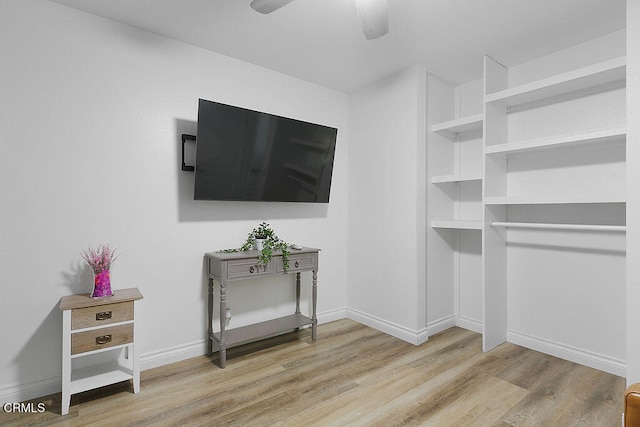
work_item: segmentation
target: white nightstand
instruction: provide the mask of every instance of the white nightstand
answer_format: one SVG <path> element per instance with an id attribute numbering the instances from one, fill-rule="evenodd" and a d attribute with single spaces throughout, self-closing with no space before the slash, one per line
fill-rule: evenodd
<path id="1" fill-rule="evenodd" d="M 127 380 L 133 380 L 133 391 L 138 394 L 140 386 L 140 372 L 138 356 L 135 350 L 136 324 L 134 315 L 136 306 L 143 297 L 137 288 L 114 290 L 114 295 L 110 297 L 94 299 L 87 294 L 66 296 L 61 299 L 60 308 L 63 312 L 62 369 L 62 394 L 61 415 L 68 415 L 71 395 L 92 389 Z M 117 349 L 124 349 L 125 357 L 117 360 L 73 370 L 71 360 Z"/>

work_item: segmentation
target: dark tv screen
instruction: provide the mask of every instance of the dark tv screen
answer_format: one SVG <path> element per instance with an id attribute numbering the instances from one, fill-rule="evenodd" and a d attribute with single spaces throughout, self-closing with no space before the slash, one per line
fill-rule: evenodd
<path id="1" fill-rule="evenodd" d="M 195 188 L 194 199 L 199 200 L 304 202 L 329 203 L 329 198 L 337 132 L 336 128 L 329 127 L 211 101 L 199 99 L 196 146 Z"/>

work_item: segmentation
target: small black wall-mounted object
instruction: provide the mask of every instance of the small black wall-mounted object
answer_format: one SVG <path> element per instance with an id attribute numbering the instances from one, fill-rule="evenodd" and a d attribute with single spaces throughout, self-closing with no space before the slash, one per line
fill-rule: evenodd
<path id="1" fill-rule="evenodd" d="M 183 134 L 181 135 L 182 143 L 182 168 L 181 166 L 182 171 L 195 171 L 195 166 L 191 165 L 186 165 L 185 162 L 185 142 L 187 141 L 191 141 L 195 142 L 196 140 L 196 136 L 194 135 L 187 134 Z"/>

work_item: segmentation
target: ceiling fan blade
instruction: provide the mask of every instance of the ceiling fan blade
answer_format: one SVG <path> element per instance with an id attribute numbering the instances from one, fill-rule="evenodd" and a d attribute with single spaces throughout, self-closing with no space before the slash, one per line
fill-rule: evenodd
<path id="1" fill-rule="evenodd" d="M 388 23 L 388 5 L 387 0 L 355 0 L 358 13 L 360 18 L 363 31 L 367 40 L 372 40 L 387 34 L 389 28 Z"/>
<path id="2" fill-rule="evenodd" d="M 288 4 L 294 0 L 252 0 L 250 4 L 251 8 L 259 12 L 264 14 L 268 14 Z"/>

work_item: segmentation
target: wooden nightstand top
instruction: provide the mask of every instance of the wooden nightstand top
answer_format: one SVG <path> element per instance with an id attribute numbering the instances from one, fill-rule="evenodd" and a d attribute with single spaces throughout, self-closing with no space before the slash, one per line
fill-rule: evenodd
<path id="1" fill-rule="evenodd" d="M 131 288 L 125 289 L 114 290 L 114 295 L 110 297 L 98 298 L 91 298 L 90 293 L 73 295 L 62 297 L 59 308 L 62 310 L 67 310 L 118 303 L 128 301 L 138 300 L 143 298 L 143 296 L 137 288 Z"/>

